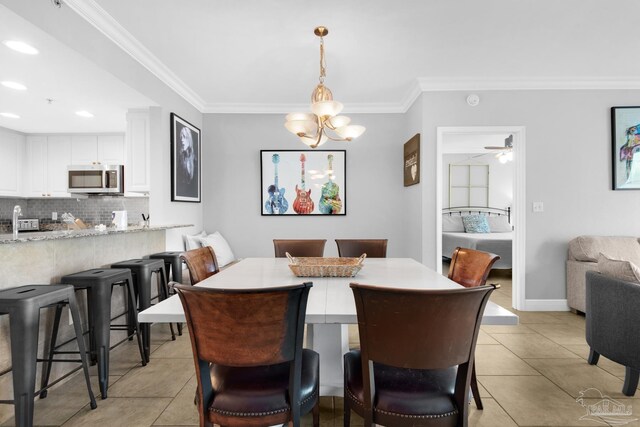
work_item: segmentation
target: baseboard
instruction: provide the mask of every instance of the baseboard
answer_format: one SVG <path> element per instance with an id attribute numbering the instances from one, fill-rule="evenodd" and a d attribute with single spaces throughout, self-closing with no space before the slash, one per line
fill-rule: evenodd
<path id="1" fill-rule="evenodd" d="M 569 311 L 569 307 L 566 299 L 526 299 L 525 304 L 524 311 Z"/>

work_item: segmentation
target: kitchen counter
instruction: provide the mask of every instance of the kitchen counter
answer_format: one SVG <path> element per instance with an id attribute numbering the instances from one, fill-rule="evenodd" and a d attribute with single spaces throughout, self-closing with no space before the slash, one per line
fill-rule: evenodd
<path id="1" fill-rule="evenodd" d="M 115 263 L 127 260 L 147 257 L 152 254 L 168 250 L 166 242 L 166 233 L 180 233 L 185 225 L 175 225 L 158 225 L 147 228 L 132 226 L 125 230 L 108 229 L 102 232 L 92 229 L 64 231 L 32 232 L 23 232 L 18 234 L 18 240 L 13 240 L 11 234 L 0 234 L 0 290 L 18 286 L 34 284 L 60 284 L 63 276 L 94 268 L 106 268 Z M 0 370 L 11 366 L 9 349 L 8 316 L 0 316 Z M 127 305 L 123 293 L 114 291 L 112 299 L 112 313 L 124 312 Z M 68 320 L 68 310 L 64 309 L 59 334 L 61 341 L 72 336 L 73 331 Z M 41 326 L 52 325 L 55 310 L 42 310 Z M 68 370 L 68 364 L 52 364 L 54 379 Z M 10 386 L 11 375 L 0 377 L 0 391 Z M 81 311 L 86 311 L 86 300 L 84 293 L 77 293 Z M 39 348 L 46 347 L 47 333 L 39 333 Z M 113 332 L 112 339 L 121 339 L 122 333 Z M 81 316 L 86 323 L 87 316 L 86 312 Z M 156 290 L 156 286 L 152 285 L 152 297 Z"/>
<path id="2" fill-rule="evenodd" d="M 93 229 L 73 230 L 68 230 L 37 232 L 19 232 L 17 240 L 14 240 L 12 234 L 0 234 L 0 244 L 22 243 L 29 242 L 46 241 L 64 239 L 72 239 L 85 237 L 102 236 L 120 234 L 159 231 L 176 228 L 191 227 L 191 224 L 172 224 L 168 225 L 164 225 L 144 227 L 138 226 L 130 226 L 124 230 L 117 230 L 114 228 L 108 228 L 103 231 Z"/>

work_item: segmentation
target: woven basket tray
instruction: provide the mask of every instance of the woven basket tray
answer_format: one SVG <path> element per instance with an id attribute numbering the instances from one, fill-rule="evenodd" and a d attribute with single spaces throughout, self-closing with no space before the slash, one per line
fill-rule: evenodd
<path id="1" fill-rule="evenodd" d="M 364 254 L 358 258 L 351 258 L 347 257 L 337 258 L 313 257 L 292 257 L 289 253 L 285 253 L 290 262 L 289 267 L 297 277 L 354 277 L 361 270 L 366 254 Z"/>

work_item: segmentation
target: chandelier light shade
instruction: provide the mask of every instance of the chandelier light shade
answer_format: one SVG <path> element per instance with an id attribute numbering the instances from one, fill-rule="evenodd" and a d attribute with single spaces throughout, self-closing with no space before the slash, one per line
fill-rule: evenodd
<path id="1" fill-rule="evenodd" d="M 364 126 L 350 124 L 351 120 L 348 116 L 339 115 L 343 109 L 343 104 L 334 100 L 331 90 L 323 84 L 326 76 L 326 65 L 324 51 L 324 38 L 328 33 L 328 28 L 320 26 L 313 31 L 320 39 L 320 70 L 319 83 L 314 90 L 311 96 L 311 113 L 291 113 L 287 115 L 285 125 L 286 129 L 297 136 L 305 144 L 312 148 L 317 148 L 328 140 L 337 141 L 351 141 L 366 132 Z"/>

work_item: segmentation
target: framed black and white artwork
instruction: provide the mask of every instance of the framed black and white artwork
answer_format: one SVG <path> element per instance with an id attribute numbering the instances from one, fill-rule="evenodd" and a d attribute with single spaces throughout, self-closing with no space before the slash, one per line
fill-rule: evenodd
<path id="1" fill-rule="evenodd" d="M 174 113 L 171 113 L 171 166 L 172 170 L 171 179 L 171 200 L 185 202 L 201 202 L 201 134 L 199 129 Z"/>

